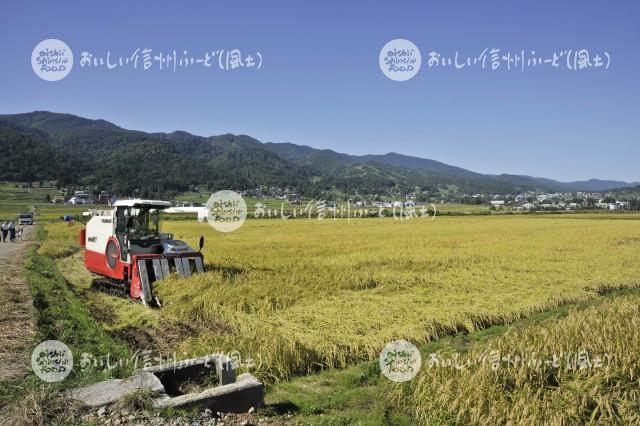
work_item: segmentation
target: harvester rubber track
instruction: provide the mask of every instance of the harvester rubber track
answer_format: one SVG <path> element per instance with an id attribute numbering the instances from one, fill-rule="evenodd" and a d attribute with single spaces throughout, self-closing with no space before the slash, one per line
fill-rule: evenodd
<path id="1" fill-rule="evenodd" d="M 91 287 L 94 289 L 107 294 L 118 297 L 125 298 L 129 299 L 130 298 L 128 285 L 125 282 L 107 278 L 97 278 L 92 280 Z"/>

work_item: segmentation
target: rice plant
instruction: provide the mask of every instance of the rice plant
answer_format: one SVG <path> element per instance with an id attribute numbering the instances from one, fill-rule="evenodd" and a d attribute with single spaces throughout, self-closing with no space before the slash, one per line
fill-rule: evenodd
<path id="1" fill-rule="evenodd" d="M 341 366 L 356 360 L 375 359 L 386 342 L 402 337 L 419 344 L 459 330 L 471 330 L 497 323 L 506 323 L 554 306 L 595 297 L 603 289 L 639 286 L 640 266 L 637 261 L 640 232 L 636 216 L 627 216 L 630 220 L 589 217 L 458 217 L 400 222 L 392 219 L 263 221 L 247 221 L 241 229 L 231 234 L 218 234 L 205 224 L 183 221 L 168 222 L 167 229 L 195 246 L 201 233 L 206 237 L 205 253 L 208 272 L 187 280 L 171 279 L 157 286 L 164 303 L 162 317 L 199 326 L 202 332 L 179 343 L 179 350 L 191 353 L 236 350 L 261 361 L 254 372 L 267 379 L 285 378 L 328 366 Z"/>
<path id="2" fill-rule="evenodd" d="M 446 350 L 425 357 L 425 363 L 414 383 L 396 389 L 395 398 L 399 405 L 411 407 L 422 424 L 583 424 L 587 423 L 608 424 L 640 424 L 640 296 L 636 294 L 605 301 L 587 309 L 574 310 L 563 319 L 552 319 L 524 328 L 513 328 L 503 335 L 485 343 L 472 346 L 469 352 L 461 354 Z M 457 367 L 445 363 L 455 357 Z"/>

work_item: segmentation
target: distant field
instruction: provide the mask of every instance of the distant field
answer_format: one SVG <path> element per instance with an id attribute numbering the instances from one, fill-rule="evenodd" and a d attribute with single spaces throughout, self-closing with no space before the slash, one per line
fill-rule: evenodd
<path id="1" fill-rule="evenodd" d="M 97 207 L 91 206 L 55 205 L 47 201 L 47 195 L 51 199 L 61 197 L 61 192 L 54 187 L 32 188 L 27 191 L 20 188 L 18 183 L 0 183 L 0 220 L 14 220 L 19 213 L 31 211 L 37 212 L 39 222 L 57 221 L 62 215 L 79 215 L 88 209 Z M 248 197 L 244 199 L 247 204 L 248 216 L 252 218 L 259 203 L 264 212 L 262 217 L 281 218 L 282 215 L 300 217 L 317 216 L 318 210 L 311 201 L 304 201 L 298 205 L 274 198 L 268 199 L 260 199 Z M 484 205 L 438 204 L 436 208 L 438 212 L 443 214 L 450 213 L 489 213 L 489 207 Z M 379 209 L 369 206 L 362 208 L 357 208 L 354 204 L 338 203 L 336 216 L 353 216 L 358 214 L 372 216 L 379 214 Z M 205 204 L 211 194 L 188 192 L 175 197 L 177 201 L 187 201 Z M 168 220 L 194 219 L 196 215 L 167 215 Z M 324 213 L 328 216 L 334 216 L 333 210 L 326 209 Z M 392 209 L 385 209 L 386 215 L 393 215 Z M 399 209 L 395 215 L 400 216 Z"/>
<path id="2" fill-rule="evenodd" d="M 80 216 L 84 212 L 91 208 L 95 208 L 97 206 L 75 205 L 63 205 L 45 204 L 43 205 L 36 205 L 36 210 L 38 214 L 38 220 L 41 222 L 55 221 L 60 220 L 60 217 L 66 215 Z"/>
<path id="3" fill-rule="evenodd" d="M 261 204 L 266 208 L 289 211 L 293 208 L 302 209 L 309 203 L 315 202 L 315 200 L 303 200 L 299 205 L 291 204 L 290 202 L 274 198 L 265 199 L 246 197 L 245 200 L 250 213 L 254 211 L 257 203 Z M 474 205 L 445 203 L 443 204 L 435 204 L 437 211 L 442 212 L 472 213 L 483 212 L 489 212 L 489 206 L 485 205 Z M 179 201 L 196 202 L 205 205 L 211 194 L 209 193 L 203 193 L 187 192 L 179 195 L 176 199 Z M 357 209 L 354 203 L 338 202 L 336 208 L 345 210 L 349 208 L 353 210 Z M 376 212 L 379 210 L 376 207 L 366 206 L 368 210 Z M 431 207 L 429 203 L 426 204 Z"/>
<path id="4" fill-rule="evenodd" d="M 15 220 L 18 214 L 25 212 L 33 212 L 37 213 L 36 220 L 43 222 L 55 221 L 64 215 L 78 215 L 90 208 L 94 208 L 96 206 L 69 205 L 53 204 L 47 201 L 47 195 L 50 199 L 61 197 L 62 193 L 54 187 L 32 188 L 28 190 L 21 189 L 17 183 L 0 183 L 0 220 Z"/>
<path id="5" fill-rule="evenodd" d="M 600 289 L 640 286 L 640 264 L 637 259 L 640 242 L 640 215 L 622 215 L 626 220 L 612 220 L 605 216 L 493 216 L 443 217 L 436 220 L 418 219 L 401 223 L 392 219 L 264 221 L 247 221 L 239 231 L 220 235 L 207 225 L 191 221 L 167 221 L 166 229 L 195 247 L 200 234 L 206 237 L 205 253 L 208 272 L 190 279 L 170 279 L 157 286 L 166 307 L 150 313 L 140 306 L 99 294 L 114 313 L 108 327 L 164 322 L 189 325 L 194 332 L 168 338 L 170 346 L 191 354 L 237 350 L 261 361 L 256 373 L 267 380 L 309 372 L 321 366 L 342 366 L 357 360 L 375 359 L 386 342 L 402 337 L 420 344 L 459 330 L 472 330 L 496 323 L 501 323 L 568 302 L 593 298 Z M 61 223 L 47 226 L 50 237 L 41 250 L 58 256 L 72 253 L 79 225 L 70 228 Z M 78 256 L 63 260 L 63 271 L 74 285 L 86 287 L 89 281 Z"/>
<path id="6" fill-rule="evenodd" d="M 0 201 L 11 203 L 18 202 L 45 202 L 47 194 L 52 198 L 60 195 L 60 192 L 56 189 L 51 187 L 41 188 L 31 188 L 27 191 L 19 187 L 19 184 L 3 182 L 5 183 L 0 183 Z"/>
<path id="7" fill-rule="evenodd" d="M 53 196 L 55 189 L 49 188 L 33 188 L 28 192 L 20 188 L 17 184 L 9 183 L 0 183 L 0 220 L 15 220 L 18 214 L 25 212 L 31 211 L 32 206 L 39 203 L 45 203 L 47 195 Z"/>

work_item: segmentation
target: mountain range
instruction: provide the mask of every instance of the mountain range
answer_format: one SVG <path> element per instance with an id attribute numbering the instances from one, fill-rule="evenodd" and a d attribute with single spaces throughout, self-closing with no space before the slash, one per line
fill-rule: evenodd
<path id="1" fill-rule="evenodd" d="M 411 192 L 417 189 L 434 194 L 444 191 L 463 193 L 512 193 L 527 190 L 566 191 L 603 191 L 636 186 L 640 183 L 593 179 L 585 181 L 564 182 L 538 177 L 503 174 L 496 175 L 482 174 L 433 160 L 394 153 L 357 156 L 288 143 L 263 143 L 249 136 L 228 134 L 208 137 L 197 136 L 183 131 L 168 133 L 151 133 L 124 129 L 104 120 L 88 119 L 69 114 L 36 111 L 22 114 L 0 115 L 0 144 L 4 166 L 0 170 L 0 180 L 15 181 L 58 180 L 62 185 L 71 184 L 92 185 L 120 195 L 128 195 L 139 188 L 143 196 L 166 196 L 185 191 L 195 185 L 205 185 L 212 189 L 251 189 L 260 185 L 286 187 L 312 197 L 330 194 L 387 194 Z"/>

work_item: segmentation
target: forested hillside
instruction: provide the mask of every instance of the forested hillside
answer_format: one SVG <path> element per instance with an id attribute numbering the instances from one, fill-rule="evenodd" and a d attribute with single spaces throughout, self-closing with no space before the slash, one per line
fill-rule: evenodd
<path id="1" fill-rule="evenodd" d="M 60 184 L 93 185 L 120 195 L 129 195 L 139 188 L 143 196 L 166 196 L 187 190 L 195 184 L 213 189 L 227 188 L 238 190 L 251 189 L 260 185 L 287 188 L 314 197 L 333 192 L 352 194 L 383 194 L 428 191 L 434 193 L 444 188 L 462 193 L 509 193 L 532 189 L 560 190 L 598 190 L 631 185 L 624 182 L 590 180 L 585 182 L 563 183 L 547 179 L 513 175 L 484 175 L 433 160 L 397 154 L 355 156 L 288 143 L 263 143 L 249 136 L 228 134 L 209 137 L 196 136 L 182 131 L 170 133 L 149 133 L 121 128 L 104 120 L 91 120 L 72 115 L 40 111 L 31 113 L 0 116 L 0 145 L 4 165 L 0 169 L 0 180 L 27 181 L 56 179 Z"/>

